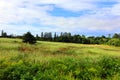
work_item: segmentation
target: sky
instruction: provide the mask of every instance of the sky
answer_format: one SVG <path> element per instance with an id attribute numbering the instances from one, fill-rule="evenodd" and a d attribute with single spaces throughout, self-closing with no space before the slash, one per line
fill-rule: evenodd
<path id="1" fill-rule="evenodd" d="M 120 33 L 120 0 L 0 0 L 0 30 L 4 30 L 5 31 L 9 34 L 16 34 L 20 35 L 25 33 L 25 32 L 29 31 L 34 34 L 39 34 L 42 32 L 70 32 L 74 34 L 96 35 L 105 35 L 115 33 Z"/>

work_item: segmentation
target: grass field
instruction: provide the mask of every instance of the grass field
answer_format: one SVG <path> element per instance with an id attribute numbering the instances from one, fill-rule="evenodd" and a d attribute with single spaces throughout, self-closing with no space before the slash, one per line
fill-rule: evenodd
<path id="1" fill-rule="evenodd" d="M 12 39 L 0 38 L 0 80 L 120 80 L 120 47 L 116 47 L 104 45 L 86 45 L 80 44 L 66 43 L 50 42 L 38 41 L 35 45 L 31 45 L 22 43 L 22 40 L 18 39 Z"/>

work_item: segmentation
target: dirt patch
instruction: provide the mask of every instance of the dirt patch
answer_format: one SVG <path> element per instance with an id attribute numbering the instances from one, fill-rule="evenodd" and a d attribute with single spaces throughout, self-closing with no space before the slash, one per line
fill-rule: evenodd
<path id="1" fill-rule="evenodd" d="M 32 47 L 18 47 L 18 50 L 22 52 L 32 52 L 38 50 L 38 48 Z"/>

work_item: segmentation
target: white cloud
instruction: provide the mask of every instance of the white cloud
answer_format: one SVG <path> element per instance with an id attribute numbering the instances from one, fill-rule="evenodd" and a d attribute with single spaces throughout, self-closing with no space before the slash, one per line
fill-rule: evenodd
<path id="1" fill-rule="evenodd" d="M 111 8 L 111 10 L 112 14 L 117 15 L 119 15 L 120 17 L 120 3 L 119 3 L 115 5 Z"/>
<path id="2" fill-rule="evenodd" d="M 114 1 L 119 3 L 117 4 L 115 4 L 111 7 L 98 8 L 97 3 L 98 2 L 105 2 L 105 0 L 4 0 L 0 0 L 0 27 L 1 31 L 2 29 L 7 31 L 10 33 L 19 33 L 17 34 L 27 31 L 33 31 L 34 33 L 38 33 L 48 31 L 58 32 L 61 31 L 73 31 L 73 32 L 79 29 L 98 30 L 102 30 L 111 31 L 120 28 L 120 5 L 119 0 L 110 0 L 108 1 Z M 78 17 L 67 17 L 69 18 L 63 17 L 59 17 L 51 16 L 51 14 L 46 11 L 51 11 L 55 8 L 53 7 L 58 7 L 63 9 L 75 12 L 78 12 L 82 10 L 91 10 L 93 14 L 89 14 Z M 36 23 L 41 26 L 39 27 L 37 27 L 33 24 L 37 24 Z M 49 5 L 52 4 L 54 5 Z M 107 2 L 108 0 L 106 0 Z M 117 15 L 117 19 L 116 17 Z"/>

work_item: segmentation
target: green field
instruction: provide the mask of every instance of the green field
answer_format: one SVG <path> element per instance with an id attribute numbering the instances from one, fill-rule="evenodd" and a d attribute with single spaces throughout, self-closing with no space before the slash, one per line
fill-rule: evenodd
<path id="1" fill-rule="evenodd" d="M 18 39 L 14 39 L 0 38 L 0 80 L 120 80 L 120 47 L 117 47 L 105 45 L 86 45 L 80 44 L 66 43 L 50 42 L 38 41 L 35 45 L 31 45 L 23 43 L 22 44 L 22 40 Z"/>

